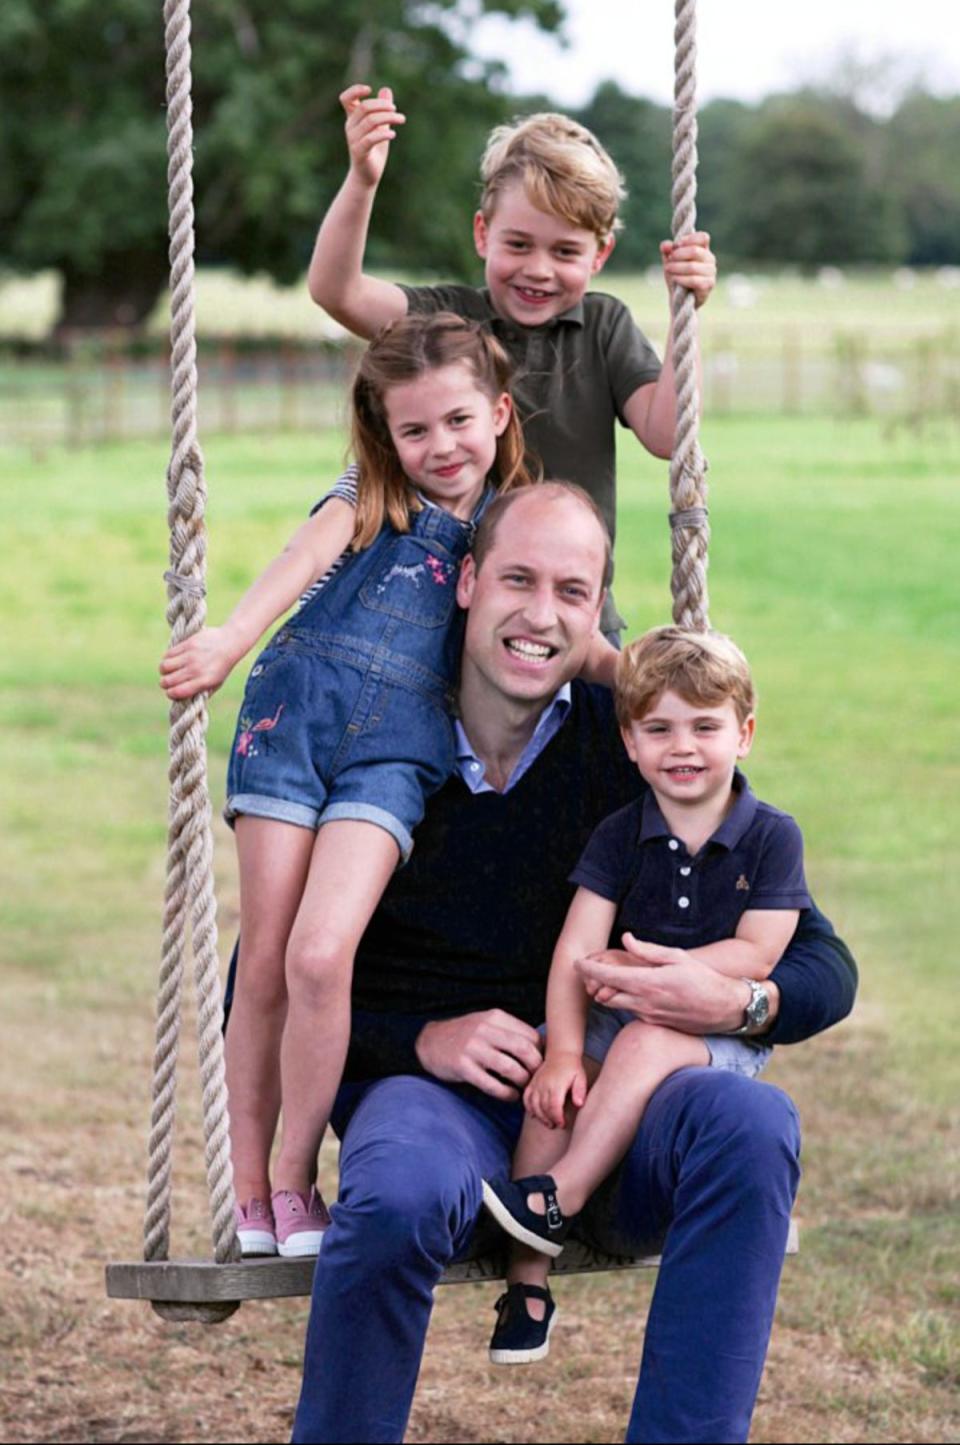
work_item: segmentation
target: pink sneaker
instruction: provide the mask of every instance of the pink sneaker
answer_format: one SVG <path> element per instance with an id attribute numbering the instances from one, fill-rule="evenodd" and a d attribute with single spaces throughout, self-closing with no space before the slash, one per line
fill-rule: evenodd
<path id="1" fill-rule="evenodd" d="M 271 1201 L 276 1223 L 277 1252 L 283 1257 L 299 1257 L 315 1255 L 319 1253 L 325 1231 L 330 1223 L 330 1217 L 322 1198 L 315 1188 L 311 1189 L 308 1197 L 298 1191 L 280 1190 L 272 1192 Z"/>
<path id="2" fill-rule="evenodd" d="M 252 1198 L 244 1205 L 237 1203 L 236 1210 L 237 1233 L 243 1257 L 254 1256 L 275 1255 L 277 1251 L 277 1241 L 274 1217 L 270 1206 L 257 1198 Z"/>

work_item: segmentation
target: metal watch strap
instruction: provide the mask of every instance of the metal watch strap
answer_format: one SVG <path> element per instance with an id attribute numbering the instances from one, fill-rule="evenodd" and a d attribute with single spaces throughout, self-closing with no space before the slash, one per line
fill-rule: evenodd
<path id="1" fill-rule="evenodd" d="M 750 999 L 745 1007 L 743 1024 L 731 1032 L 731 1036 L 747 1036 L 755 1021 L 752 1015 L 754 1008 L 761 996 L 768 1001 L 768 996 L 763 985 L 755 980 L 742 979 L 748 985 L 751 991 Z"/>

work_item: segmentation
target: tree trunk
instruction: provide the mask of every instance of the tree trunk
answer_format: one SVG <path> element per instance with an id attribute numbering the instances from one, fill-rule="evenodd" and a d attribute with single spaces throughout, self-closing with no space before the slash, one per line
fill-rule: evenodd
<path id="1" fill-rule="evenodd" d="M 101 270 L 94 277 L 64 270 L 61 312 L 54 329 L 54 335 L 64 338 L 79 331 L 139 330 L 152 312 L 159 296 L 168 282 L 168 262 L 163 252 L 106 256 Z"/>

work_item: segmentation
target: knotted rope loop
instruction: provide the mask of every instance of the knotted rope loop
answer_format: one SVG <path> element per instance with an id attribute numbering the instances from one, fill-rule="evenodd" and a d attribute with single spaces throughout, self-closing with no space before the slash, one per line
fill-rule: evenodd
<path id="1" fill-rule="evenodd" d="M 703 529 L 708 528 L 708 519 L 709 513 L 707 507 L 696 507 L 681 511 L 674 511 L 669 514 L 669 522 L 671 529 L 681 528 L 686 530 Z"/>
<path id="2" fill-rule="evenodd" d="M 708 543 L 706 463 L 699 446 L 699 392 L 697 376 L 697 322 L 694 295 L 682 285 L 672 287 L 673 349 L 676 390 L 676 419 L 674 447 L 670 466 L 673 618 L 676 624 L 700 631 L 709 628 L 706 576 Z M 673 239 L 696 229 L 697 120 L 696 115 L 696 0 L 675 0 L 675 100 L 673 116 Z"/>
<path id="3" fill-rule="evenodd" d="M 189 918 L 194 962 L 206 1166 L 215 1258 L 219 1263 L 238 1258 L 221 1022 L 221 1006 L 213 882 L 211 812 L 206 775 L 206 705 L 202 696 L 171 703 L 168 854 L 158 1001 L 144 1247 L 145 1260 L 166 1259 L 169 1254 L 171 1163 L 186 935 Z M 167 617 L 174 644 L 198 630 L 205 623 L 206 489 L 197 429 L 191 97 L 189 0 L 166 0 L 164 10 L 167 65 L 168 179 L 170 213 L 172 452 L 167 474 L 170 538 Z M 167 1318 L 181 1317 L 161 1308 Z"/>

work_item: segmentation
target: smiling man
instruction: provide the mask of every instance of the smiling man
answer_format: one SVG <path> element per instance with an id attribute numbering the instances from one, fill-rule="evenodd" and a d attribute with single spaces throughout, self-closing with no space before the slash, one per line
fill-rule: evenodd
<path id="1" fill-rule="evenodd" d="M 342 1142 L 340 1193 L 317 1265 L 295 1441 L 402 1441 L 412 1401 L 436 1285 L 447 1263 L 469 1250 L 481 1204 L 481 1180 L 507 1173 L 523 1113 L 518 1096 L 541 1060 L 540 1023 L 551 953 L 573 892 L 568 878 L 597 822 L 638 795 L 643 784 L 622 748 L 610 694 L 578 679 L 596 633 L 609 565 L 609 540 L 595 504 L 577 488 L 551 482 L 497 499 L 487 511 L 460 580 L 460 601 L 468 610 L 461 685 L 457 772 L 430 802 L 410 861 L 390 886 L 358 950 L 350 1060 L 334 1118 Z M 627 1440 L 636 1441 L 745 1440 L 770 1332 L 798 1168 L 799 1137 L 794 1106 L 778 1089 L 705 1068 L 682 1070 L 656 1090 L 625 1162 L 583 1210 L 579 1232 L 601 1248 L 618 1253 L 663 1252 Z M 677 949 L 660 968 L 630 968 L 626 955 L 612 950 L 590 966 L 640 1018 L 691 1033 L 765 1032 L 770 1043 L 799 1041 L 839 1020 L 852 1006 L 856 975 L 853 961 L 825 918 L 813 907 L 756 1000 L 753 986 L 707 969 Z"/>

